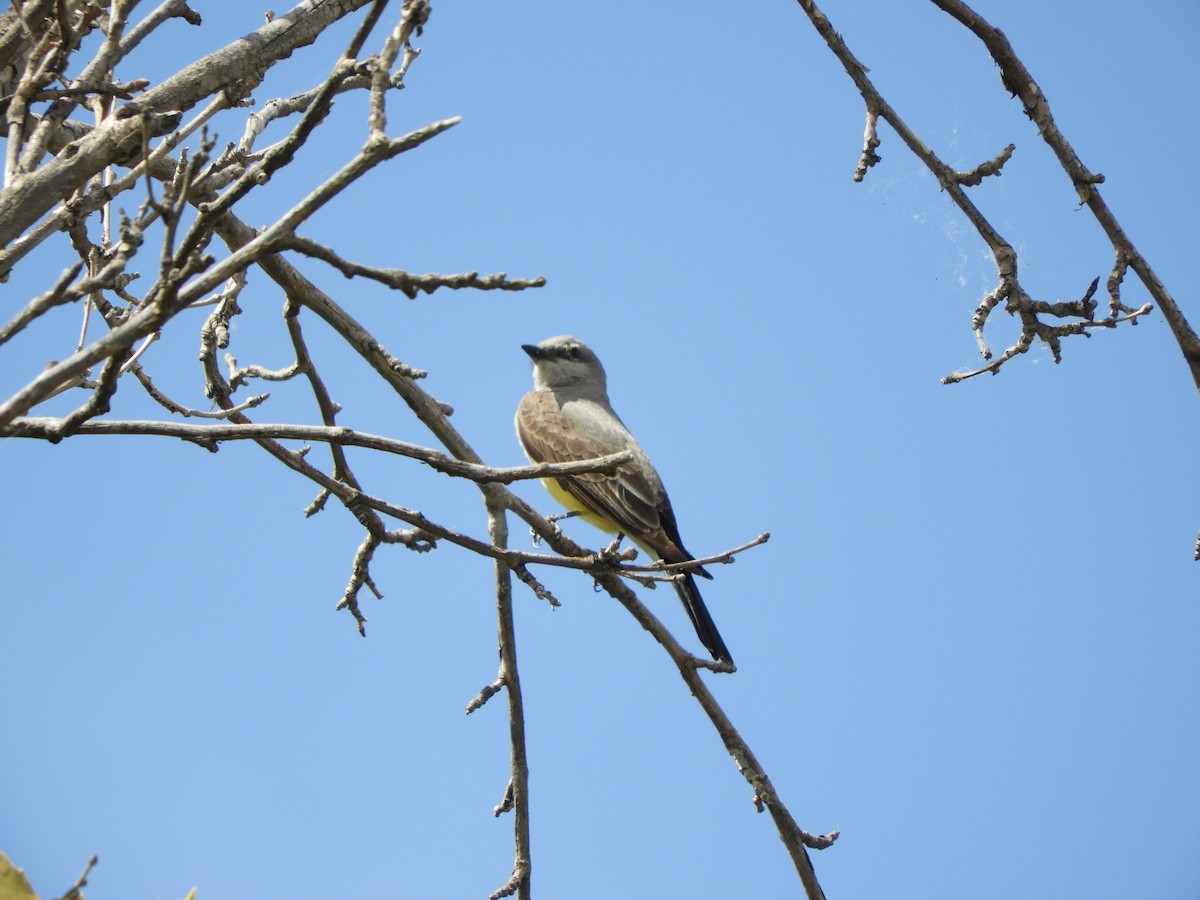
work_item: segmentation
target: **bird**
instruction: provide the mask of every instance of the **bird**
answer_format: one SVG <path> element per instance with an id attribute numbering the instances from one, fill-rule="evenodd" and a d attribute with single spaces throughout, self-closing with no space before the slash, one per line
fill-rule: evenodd
<path id="1" fill-rule="evenodd" d="M 633 456 L 611 475 L 594 473 L 546 478 L 541 481 L 555 500 L 602 531 L 627 535 L 653 559 L 680 564 L 695 559 L 683 546 L 673 510 L 661 479 L 650 459 L 613 409 L 608 398 L 605 370 L 596 354 L 579 339 L 565 335 L 548 338 L 535 345 L 521 345 L 532 361 L 534 389 L 522 396 L 515 419 L 518 441 L 532 463 L 555 463 L 591 459 L 628 450 Z M 701 565 L 677 570 L 683 577 L 672 581 L 700 641 L 716 661 L 734 664 L 696 585 L 695 577 L 712 577 Z"/>

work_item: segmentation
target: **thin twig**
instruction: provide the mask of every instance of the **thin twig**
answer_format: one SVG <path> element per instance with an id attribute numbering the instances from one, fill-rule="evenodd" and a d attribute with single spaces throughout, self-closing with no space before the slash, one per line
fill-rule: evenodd
<path id="1" fill-rule="evenodd" d="M 251 423 L 231 425 L 205 425 L 149 420 L 101 420 L 83 424 L 77 433 L 81 435 L 152 435 L 178 438 L 207 446 L 230 440 L 295 440 L 361 447 L 420 460 L 439 472 L 483 483 L 502 483 L 579 474 L 613 474 L 631 458 L 628 450 L 588 460 L 507 467 L 496 467 L 464 462 L 432 449 L 387 437 L 358 431 L 344 426 L 321 426 L 280 423 Z M 47 417 L 15 418 L 9 425 L 0 427 L 0 437 L 17 437 L 50 439 L 56 432 L 59 420 Z M 740 552 L 744 547 L 729 552 Z"/>
<path id="2" fill-rule="evenodd" d="M 1036 338 L 1047 343 L 1056 362 L 1061 360 L 1061 338 L 1086 333 L 1095 328 L 1110 328 L 1125 322 L 1133 322 L 1150 311 L 1149 306 L 1100 321 L 1086 320 L 1063 326 L 1048 326 L 1039 319 L 1042 314 L 1060 315 L 1066 307 L 1034 299 L 1019 283 L 1017 254 L 1011 245 L 988 221 L 968 197 L 964 187 L 978 185 L 986 176 L 998 176 L 1015 149 L 1011 143 L 992 159 L 965 173 L 953 170 L 923 142 L 888 103 L 870 79 L 865 68 L 813 0 L 798 0 L 808 17 L 856 85 L 867 107 L 867 128 L 863 153 L 854 178 L 859 181 L 878 158 L 874 151 L 879 144 L 874 120 L 881 118 L 890 124 L 908 148 L 925 164 L 989 247 L 997 266 L 998 284 L 977 307 L 972 318 L 973 332 L 986 365 L 967 372 L 955 372 L 941 380 L 949 385 L 985 372 L 997 373 L 1006 362 L 1028 350 Z M 958 18 L 983 38 L 1001 68 L 1005 85 L 1015 92 L 1020 88 L 1028 112 L 1044 134 L 1057 133 L 1041 92 L 1016 59 L 1002 34 L 990 26 L 958 0 L 932 0 L 936 4 Z M 1016 341 L 995 359 L 984 337 L 985 323 L 1003 299 L 1005 310 L 1020 319 L 1022 330 Z M 1058 154 L 1082 199 L 1096 210 L 1103 206 L 1095 186 L 1104 179 L 1087 171 L 1063 140 Z M 1180 316 L 1176 333 L 1200 388 L 1200 344 Z M 1128 259 L 1135 257 L 1117 228 L 1109 233 L 1119 254 L 1129 249 Z"/>
<path id="3" fill-rule="evenodd" d="M 936 6 L 949 14 L 976 35 L 989 51 L 1000 70 L 1003 85 L 1021 100 L 1027 115 L 1037 126 L 1040 135 L 1055 154 L 1075 189 L 1081 203 L 1087 205 L 1109 238 L 1119 265 L 1131 266 L 1161 310 L 1189 367 L 1196 386 L 1200 390 L 1200 339 L 1161 280 L 1127 235 L 1101 196 L 1098 186 L 1105 179 L 1087 168 L 1055 122 L 1045 96 L 1000 29 L 993 26 L 960 0 L 931 0 Z"/>
<path id="4" fill-rule="evenodd" d="M 293 234 L 286 239 L 280 249 L 291 249 L 327 262 L 347 277 L 359 276 L 371 279 L 402 292 L 411 299 L 415 299 L 420 292 L 430 294 L 441 287 L 454 289 L 471 288 L 481 290 L 498 290 L 517 291 L 545 286 L 547 280 L 541 276 L 531 279 L 509 279 L 505 273 L 499 273 L 481 276 L 476 272 L 449 274 L 413 274 L 396 268 L 380 268 L 359 264 L 346 260 L 330 248 L 309 239 Z"/>
<path id="5" fill-rule="evenodd" d="M 59 900 L 83 900 L 83 895 L 82 890 L 87 884 L 87 878 L 91 871 L 98 863 L 98 855 L 93 855 L 87 862 L 83 871 L 72 886 L 63 895 Z"/>

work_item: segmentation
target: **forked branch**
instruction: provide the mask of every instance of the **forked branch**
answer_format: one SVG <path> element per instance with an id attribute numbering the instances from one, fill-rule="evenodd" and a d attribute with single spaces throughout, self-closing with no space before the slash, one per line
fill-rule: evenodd
<path id="1" fill-rule="evenodd" d="M 1092 330 L 1134 323 L 1154 309 L 1149 303 L 1133 308 L 1120 304 L 1118 289 L 1121 277 L 1110 278 L 1110 315 L 1098 320 L 1094 316 L 1095 304 L 1063 304 L 1037 300 L 1026 291 L 1019 280 L 1017 254 L 1011 245 L 969 199 L 965 188 L 980 184 L 985 177 L 997 177 L 1016 148 L 1011 143 L 992 159 L 966 172 L 955 171 L 921 140 L 882 95 L 832 24 L 813 0 L 797 0 L 803 10 L 856 85 L 866 104 L 866 125 L 863 150 L 853 179 L 860 182 L 870 168 L 879 162 L 877 121 L 882 118 L 937 178 L 938 182 L 974 227 L 993 255 L 998 271 L 998 286 L 981 301 L 972 318 L 972 327 L 985 364 L 976 369 L 954 372 L 941 380 L 950 385 L 984 373 L 996 374 L 1011 359 L 1026 352 L 1038 338 L 1049 346 L 1056 363 L 1061 361 L 1061 339 L 1074 335 L 1089 335 Z M 1087 170 L 1054 123 L 1047 101 L 1002 34 L 959 0 L 931 0 L 935 5 L 953 15 L 983 41 L 1001 69 L 1003 85 L 1022 99 L 1027 113 L 1058 157 L 1080 200 L 1094 212 L 1113 245 L 1116 272 L 1132 266 L 1166 317 L 1200 388 L 1200 343 L 1165 287 L 1124 233 L 1102 199 L 1097 186 L 1104 178 Z M 1001 307 L 1020 321 L 1021 331 L 1014 343 L 995 357 L 983 335 L 991 313 Z M 1044 316 L 1075 319 L 1069 323 L 1051 324 L 1044 320 Z"/>

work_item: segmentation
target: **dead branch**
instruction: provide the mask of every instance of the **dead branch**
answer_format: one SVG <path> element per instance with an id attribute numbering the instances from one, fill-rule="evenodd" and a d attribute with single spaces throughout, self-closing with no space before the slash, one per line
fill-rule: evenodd
<path id="1" fill-rule="evenodd" d="M 432 449 L 382 436 L 356 431 L 344 426 L 311 426 L 282 423 L 249 423 L 233 425 L 193 425 L 179 422 L 146 420 L 138 421 L 104 420 L 82 423 L 75 433 L 81 435 L 130 435 L 176 437 L 215 451 L 220 442 L 232 440 L 292 440 L 325 443 L 337 446 L 354 446 L 402 456 L 422 461 L 437 471 L 483 483 L 507 484 L 517 481 L 586 473 L 613 474 L 623 464 L 629 461 L 629 450 L 593 459 L 561 463 L 548 463 L 500 468 L 465 462 Z M 18 418 L 0 430 L 0 437 L 35 438 L 56 442 L 62 438 L 60 420 L 46 417 Z M 762 542 L 764 537 L 702 563 L 728 561 L 727 557 Z"/>
<path id="2" fill-rule="evenodd" d="M 127 141 L 139 135 L 147 117 L 187 110 L 230 86 L 245 92 L 252 90 L 268 67 L 314 41 L 332 23 L 361 7 L 369 0 L 307 0 L 238 41 L 191 64 L 166 81 L 148 90 L 135 103 L 124 106 L 76 145 L 72 154 L 61 153 L 35 171 L 27 173 L 4 191 L 4 203 L 0 205 L 0 245 L 6 245 L 53 207 L 60 197 L 68 196 L 113 161 Z"/>
<path id="3" fill-rule="evenodd" d="M 1200 389 L 1200 339 L 1190 325 L 1173 297 L 1125 232 L 1101 196 L 1098 186 L 1104 181 L 1104 176 L 1090 172 L 1055 123 L 1047 100 L 1036 82 L 1018 57 L 1001 30 L 991 25 L 960 0 L 931 0 L 934 4 L 968 28 L 985 46 L 1000 69 L 1002 84 L 1022 102 L 1026 113 L 1037 126 L 1043 139 L 1055 154 L 1072 183 L 1080 202 L 1090 209 L 1112 243 L 1117 267 L 1131 266 L 1161 310 L 1178 344 L 1198 389 Z M 1108 318 L 1115 323 L 1117 310 L 1128 314 L 1122 321 L 1134 322 L 1150 308 L 1148 304 L 1138 309 L 1114 308 L 1114 314 Z"/>
<path id="4" fill-rule="evenodd" d="M 1061 361 L 1061 339 L 1073 335 L 1087 335 L 1096 328 L 1113 328 L 1127 322 L 1133 324 L 1153 309 L 1149 303 L 1135 309 L 1113 306 L 1110 316 L 1096 321 L 1093 307 L 1083 307 L 1067 312 L 1067 306 L 1034 299 L 1021 285 L 1018 275 L 1018 256 L 1009 242 L 993 227 L 969 198 L 964 188 L 980 184 L 985 177 L 997 176 L 1016 148 L 1009 144 L 996 157 L 967 172 L 956 172 L 926 145 L 889 104 L 814 0 L 797 0 L 803 10 L 856 85 L 866 104 L 867 120 L 864 148 L 853 178 L 860 182 L 869 168 L 879 162 L 876 122 L 881 117 L 937 178 L 940 185 L 967 218 L 991 251 L 998 270 L 998 286 L 977 306 L 971 324 L 986 365 L 966 372 L 954 372 L 942 379 L 944 384 L 953 384 L 986 372 L 997 374 L 1005 363 L 1028 350 L 1037 338 L 1049 346 L 1056 363 Z M 1045 99 L 1002 35 L 959 0 L 932 0 L 936 5 L 955 16 L 983 40 L 1001 68 L 1004 85 L 1022 97 L 1026 110 L 1056 151 L 1082 202 L 1087 203 L 1105 226 L 1118 259 L 1141 260 L 1135 271 L 1144 272 L 1143 282 L 1164 309 L 1200 388 L 1200 342 L 1177 310 L 1166 312 L 1175 303 L 1124 235 L 1101 200 L 1096 185 L 1104 179 L 1087 171 L 1053 124 Z M 1021 323 L 1021 332 L 1015 342 L 995 358 L 983 335 L 990 314 L 1001 305 Z M 1048 325 L 1042 315 L 1079 316 L 1073 323 Z"/>
<path id="5" fill-rule="evenodd" d="M 411 299 L 415 299 L 420 291 L 429 294 L 441 287 L 515 291 L 546 286 L 545 277 L 530 279 L 509 279 L 505 273 L 481 276 L 476 272 L 446 275 L 434 274 L 415 275 L 399 269 L 371 267 L 346 260 L 330 248 L 298 235 L 292 235 L 280 249 L 291 249 L 328 263 L 347 277 L 362 276 L 402 292 Z"/>
<path id="6" fill-rule="evenodd" d="M 495 565 L 498 636 L 500 655 L 500 669 L 497 680 L 503 683 L 508 703 L 510 734 L 510 778 L 506 798 L 512 799 L 507 805 L 514 813 L 514 835 L 515 857 L 512 875 L 503 887 L 493 893 L 492 897 L 510 896 L 514 893 L 523 900 L 531 898 L 530 867 L 531 853 L 528 790 L 528 770 L 523 703 L 516 652 L 516 638 L 513 616 L 510 568 L 504 560 L 497 559 Z M 489 500 L 485 503 L 487 509 L 489 536 L 492 546 L 502 550 L 507 547 L 508 529 L 504 507 Z"/>
<path id="7" fill-rule="evenodd" d="M 368 3 L 364 0 L 306 0 L 239 41 L 199 59 L 160 84 L 117 81 L 115 64 L 172 17 L 201 24 L 184 0 L 168 0 L 132 25 L 133 0 L 117 0 L 107 13 L 89 4 L 71 24 L 62 15 L 68 3 L 29 0 L 23 11 L 38 12 L 37 29 L 0 33 L 0 61 L 12 60 L 18 83 L 3 108 L 9 141 L 0 206 L 0 279 L 44 241 L 65 230 L 74 261 L 0 329 L 0 346 L 54 309 L 78 304 L 76 351 L 27 375 L 25 385 L 0 404 L 0 435 L 56 442 L 82 434 L 173 437 L 215 452 L 223 441 L 249 440 L 316 487 L 306 516 L 340 504 L 363 529 L 337 609 L 347 609 L 360 633 L 366 633 L 361 592 L 383 598 L 371 570 L 380 548 L 394 543 L 423 554 L 446 542 L 493 561 L 500 666 L 496 680 L 469 704 L 469 712 L 503 689 L 508 702 L 511 773 L 498 813 L 514 813 L 514 856 L 512 874 L 493 896 L 530 897 L 532 862 L 524 718 L 513 621 L 512 572 L 541 600 L 559 603 L 530 571 L 536 564 L 578 569 L 607 587 L 672 655 L 764 807 L 770 811 L 806 885 L 816 885 L 803 846 L 821 843 L 797 829 L 758 764 L 700 679 L 699 670 L 732 671 L 688 655 L 621 581 L 676 578 L 674 566 L 626 566 L 624 553 L 584 550 L 503 486 L 517 480 L 614 471 L 629 459 L 626 453 L 566 464 L 501 467 L 486 466 L 449 419 L 451 409 L 420 386 L 425 372 L 395 357 L 338 302 L 319 290 L 283 256 L 291 250 L 352 277 L 368 278 L 413 297 L 440 289 L 522 290 L 544 286 L 545 279 L 473 272 L 420 274 L 363 264 L 297 233 L 303 223 L 380 165 L 454 127 L 459 118 L 443 118 L 395 138 L 387 135 L 387 103 L 421 52 L 411 45 L 430 15 L 427 0 L 405 0 L 375 55 L 361 56 L 388 4 L 372 1 L 346 49 L 312 88 L 266 105 L 223 150 L 208 129 L 216 116 L 248 103 L 271 66 L 311 43 L 330 24 Z M 287 167 L 327 118 L 334 98 L 355 90 L 367 91 L 366 141 L 339 169 L 264 228 L 253 228 L 240 215 L 245 199 Z M 368 492 L 350 464 L 360 460 L 347 447 L 410 458 L 443 475 L 476 482 L 489 519 L 486 540 Z M 346 344 L 395 393 L 441 450 L 345 428 L 314 351 L 316 329 Z M 295 359 L 280 368 L 265 365 L 252 352 L 240 366 L 231 348 L 241 307 L 261 302 L 254 289 L 261 274 L 280 287 L 285 297 L 282 320 Z M 198 383 L 214 408 L 206 413 L 167 396 L 151 379 L 163 330 L 200 318 Z M 275 381 L 314 400 L 320 424 L 255 423 L 250 416 L 270 395 L 240 399 L 237 391 L 254 378 Z M 168 416 L 213 418 L 214 423 L 107 419 L 109 405 L 128 372 Z M 509 511 L 530 524 L 556 552 L 536 553 L 507 547 Z M 47 399 L 80 389 L 77 408 L 61 417 L 29 415 Z M 267 124 L 287 117 L 290 129 L 266 148 L 255 146 Z M 87 30 L 98 30 L 90 60 L 66 69 Z M 140 187 L 145 195 L 135 212 L 117 214 L 112 201 Z M 702 561 L 727 564 L 762 537 Z M 93 125 L 68 118 L 76 109 L 92 110 Z"/>

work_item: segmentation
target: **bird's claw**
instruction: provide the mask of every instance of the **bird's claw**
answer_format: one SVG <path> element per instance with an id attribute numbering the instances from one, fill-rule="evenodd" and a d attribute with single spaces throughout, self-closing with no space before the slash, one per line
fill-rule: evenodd
<path id="1" fill-rule="evenodd" d="M 636 549 L 630 546 L 621 551 L 621 544 L 626 536 L 620 532 L 615 539 L 597 552 L 597 560 L 604 565 L 614 567 L 623 562 L 632 561 L 637 555 Z"/>
<path id="2" fill-rule="evenodd" d="M 553 537 L 556 539 L 562 537 L 562 531 L 556 522 L 583 514 L 578 510 L 554 514 L 546 517 L 546 521 L 549 523 Z M 538 548 L 541 544 L 542 537 L 532 526 L 530 530 L 532 545 Z"/>

